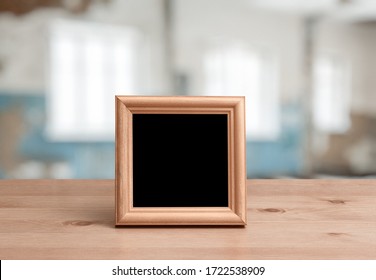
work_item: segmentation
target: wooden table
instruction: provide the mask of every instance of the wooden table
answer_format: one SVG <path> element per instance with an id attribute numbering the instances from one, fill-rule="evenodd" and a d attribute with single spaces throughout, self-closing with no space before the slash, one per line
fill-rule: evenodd
<path id="1" fill-rule="evenodd" d="M 2 180 L 0 184 L 0 259 L 376 259 L 376 180 L 248 180 L 248 227 L 138 227 L 114 228 L 114 180 Z"/>

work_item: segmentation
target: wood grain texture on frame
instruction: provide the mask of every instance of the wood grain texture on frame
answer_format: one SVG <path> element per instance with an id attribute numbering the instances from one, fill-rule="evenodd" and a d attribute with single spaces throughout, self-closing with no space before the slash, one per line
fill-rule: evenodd
<path id="1" fill-rule="evenodd" d="M 160 96 L 116 96 L 116 175 L 115 186 L 116 226 L 129 225 L 245 225 L 247 220 L 246 213 L 246 196 L 245 129 L 245 104 L 244 97 Z M 133 207 L 133 137 L 132 133 L 133 119 L 134 113 L 141 114 L 227 114 L 228 152 L 228 207 Z"/>

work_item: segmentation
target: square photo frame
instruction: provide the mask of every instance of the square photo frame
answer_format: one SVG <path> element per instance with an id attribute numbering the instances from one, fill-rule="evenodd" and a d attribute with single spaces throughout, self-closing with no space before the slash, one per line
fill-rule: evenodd
<path id="1" fill-rule="evenodd" d="M 179 96 L 116 96 L 116 164 L 115 192 L 116 226 L 139 225 L 245 225 L 247 221 L 246 196 L 245 123 L 245 97 Z"/>

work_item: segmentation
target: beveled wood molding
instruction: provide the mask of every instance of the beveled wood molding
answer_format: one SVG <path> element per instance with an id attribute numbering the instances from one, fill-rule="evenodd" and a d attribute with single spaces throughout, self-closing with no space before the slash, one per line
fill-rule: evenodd
<path id="1" fill-rule="evenodd" d="M 116 96 L 116 175 L 115 184 L 116 226 L 133 225 L 246 225 L 247 221 L 246 208 L 246 158 L 245 123 L 245 97 L 179 96 Z M 134 113 L 141 114 L 227 114 L 228 152 L 228 207 L 133 207 L 133 170 L 132 117 Z"/>

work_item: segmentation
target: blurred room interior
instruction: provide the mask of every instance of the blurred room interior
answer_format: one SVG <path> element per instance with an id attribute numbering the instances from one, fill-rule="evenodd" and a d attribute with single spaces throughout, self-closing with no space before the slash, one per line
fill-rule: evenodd
<path id="1" fill-rule="evenodd" d="M 0 0 L 0 178 L 114 178 L 114 94 L 160 95 L 245 95 L 247 102 L 247 174 L 249 178 L 297 177 L 302 178 L 345 177 L 376 177 L 376 1 L 368 0 L 29 0 Z"/>

